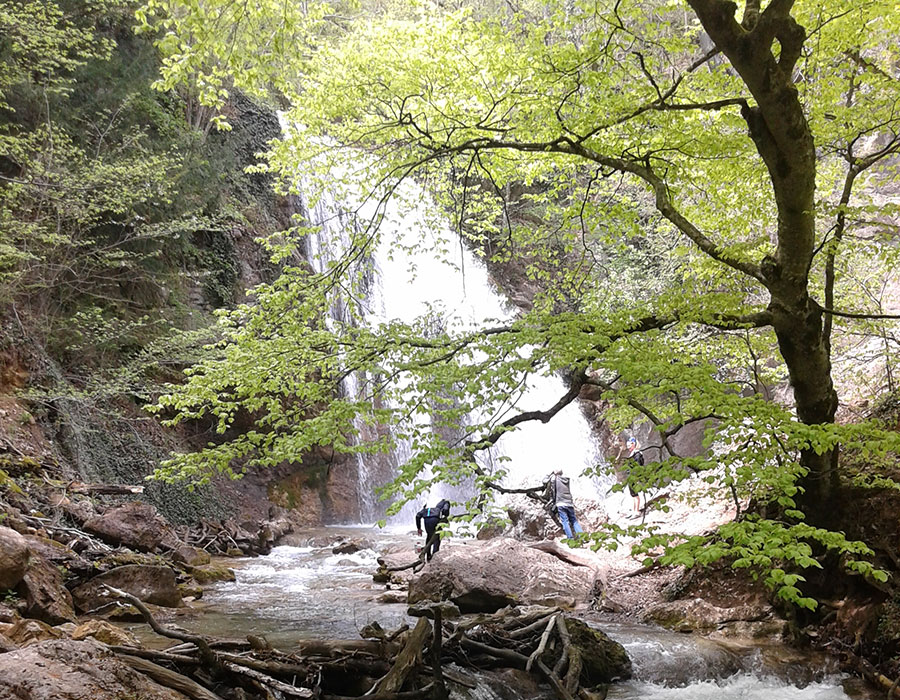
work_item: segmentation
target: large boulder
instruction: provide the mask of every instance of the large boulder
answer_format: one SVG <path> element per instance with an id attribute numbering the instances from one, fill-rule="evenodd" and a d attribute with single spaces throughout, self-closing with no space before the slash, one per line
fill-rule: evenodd
<path id="1" fill-rule="evenodd" d="M 0 527 L 0 591 L 11 589 L 15 588 L 25 575 L 29 557 L 29 551 L 26 539 L 16 531 L 6 527 Z"/>
<path id="2" fill-rule="evenodd" d="M 412 604 L 425 600 L 452 600 L 462 612 L 493 612 L 511 604 L 535 604 L 572 606 L 590 597 L 595 573 L 593 568 L 586 566 L 574 566 L 549 553 L 535 549 L 513 539 L 500 538 L 484 542 L 479 541 L 448 546 L 441 550 L 419 575 L 410 579 L 408 602 Z"/>
<path id="3" fill-rule="evenodd" d="M 73 620 L 75 616 L 72 601 L 72 596 L 65 587 L 59 568 L 40 556 L 31 555 L 25 574 L 16 589 L 19 594 L 26 602 L 26 615 L 54 625 Z"/>
<path id="4" fill-rule="evenodd" d="M 164 543 L 176 544 L 177 538 L 172 530 L 153 506 L 139 502 L 130 502 L 107 511 L 103 514 L 87 520 L 84 524 L 84 529 L 98 536 L 109 544 L 122 545 L 145 552 L 153 552 Z"/>
<path id="5" fill-rule="evenodd" d="M 103 645 L 94 641 L 52 640 L 42 642 L 0 655 L 0 700 L 121 700 L 125 698 L 139 698 L 143 700 L 185 700 L 186 696 L 156 683 L 119 660 Z"/>
<path id="6" fill-rule="evenodd" d="M 165 566 L 126 565 L 118 567 L 98 576 L 75 588 L 72 592 L 75 603 L 79 610 L 86 612 L 100 608 L 116 599 L 107 591 L 106 586 L 122 590 L 145 602 L 165 607 L 178 607 L 182 605 L 182 597 L 177 585 L 174 571 Z"/>

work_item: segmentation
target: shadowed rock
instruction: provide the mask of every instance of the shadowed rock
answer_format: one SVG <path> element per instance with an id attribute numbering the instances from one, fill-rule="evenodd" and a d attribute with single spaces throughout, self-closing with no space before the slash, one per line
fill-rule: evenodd
<path id="1" fill-rule="evenodd" d="M 74 589 L 72 593 L 77 607 L 86 612 L 108 604 L 115 599 L 106 593 L 106 585 L 125 591 L 145 602 L 165 607 L 179 607 L 182 603 L 181 593 L 178 589 L 174 571 L 166 566 L 127 565 L 118 567 L 96 577 Z"/>

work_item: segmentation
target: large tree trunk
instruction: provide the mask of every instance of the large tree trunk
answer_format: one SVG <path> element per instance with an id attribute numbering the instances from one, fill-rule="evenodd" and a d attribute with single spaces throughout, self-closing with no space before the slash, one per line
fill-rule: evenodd
<path id="1" fill-rule="evenodd" d="M 769 174 L 777 210 L 777 249 L 760 264 L 763 280 L 771 295 L 770 306 L 779 347 L 789 372 L 799 421 L 811 425 L 833 422 L 838 402 L 832 381 L 829 345 L 823 331 L 822 310 L 808 295 L 809 271 L 815 248 L 815 192 L 816 162 L 815 143 L 794 82 L 794 69 L 806 38 L 806 32 L 790 15 L 794 0 L 773 0 L 761 11 L 761 0 L 747 0 L 741 24 L 734 16 L 738 6 L 728 0 L 688 0 L 708 34 L 740 75 L 755 100 L 756 106 L 747 105 L 741 110 L 750 134 Z M 837 481 L 836 450 L 818 454 L 812 449 L 801 450 L 801 463 L 809 472 L 797 483 L 803 490 L 796 500 L 812 524 L 828 526 L 834 523 Z M 777 43 L 780 49 L 777 58 L 772 48 Z"/>

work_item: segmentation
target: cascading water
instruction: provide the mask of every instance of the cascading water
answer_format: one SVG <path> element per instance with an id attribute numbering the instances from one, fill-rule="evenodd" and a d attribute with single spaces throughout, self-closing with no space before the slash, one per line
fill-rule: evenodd
<path id="1" fill-rule="evenodd" d="M 459 329 L 473 329 L 513 319 L 515 311 L 492 281 L 486 267 L 446 225 L 434 225 L 433 208 L 426 195 L 412 183 L 405 183 L 399 191 L 404 201 L 420 201 L 418 208 L 402 208 L 389 202 L 378 214 L 382 217 L 380 242 L 372 256 L 356 260 L 354 274 L 363 282 L 356 301 L 359 313 L 371 327 L 394 320 L 410 323 L 428 313 L 440 325 L 452 324 Z M 548 472 L 559 468 L 572 478 L 575 491 L 582 496 L 600 500 L 606 495 L 609 483 L 599 478 L 578 476 L 586 469 L 597 465 L 601 460 L 589 423 L 575 402 L 566 407 L 547 424 L 532 421 L 501 437 L 495 446 L 477 456 L 478 462 L 492 470 L 502 457 L 509 472 L 504 484 L 512 487 L 537 486 Z M 302 215 L 317 231 L 310 236 L 309 257 L 314 269 L 322 273 L 350 248 L 356 220 L 345 212 L 360 204 L 338 201 L 328 190 L 311 197 L 301 192 Z M 360 454 L 358 461 L 361 522 L 371 522 L 381 515 L 374 498 L 375 487 L 383 485 L 410 456 L 410 446 L 400 441 L 391 455 L 375 457 Z M 518 398 L 508 408 L 510 414 L 551 407 L 568 389 L 557 375 L 532 375 Z M 426 497 L 429 504 L 443 497 L 460 499 L 470 495 L 442 484 L 434 484 Z M 409 525 L 418 505 L 410 502 L 391 522 Z M 346 378 L 342 391 L 355 396 L 362 378 L 353 376 Z M 346 323 L 350 315 L 345 307 L 337 306 L 331 310 L 335 323 Z M 369 427 L 357 425 L 364 440 Z"/>

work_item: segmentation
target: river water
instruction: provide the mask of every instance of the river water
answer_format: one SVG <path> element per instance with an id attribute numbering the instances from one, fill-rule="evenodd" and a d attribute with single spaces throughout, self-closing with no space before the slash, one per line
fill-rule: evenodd
<path id="1" fill-rule="evenodd" d="M 362 527 L 318 528 L 293 539 L 299 546 L 278 546 L 267 556 L 228 561 L 238 576 L 234 583 L 218 583 L 205 591 L 201 614 L 181 618 L 178 624 L 215 636 L 236 638 L 250 634 L 263 635 L 276 647 L 288 651 L 299 638 L 358 639 L 358 629 L 375 620 L 389 631 L 408 621 L 405 604 L 377 602 L 385 593 L 385 585 L 372 582 L 378 552 L 408 550 L 417 542 L 410 532 Z M 634 679 L 611 686 L 608 698 L 615 700 L 840 700 L 872 697 L 858 683 L 844 677 L 820 658 L 805 656 L 784 647 L 744 646 L 717 642 L 694 635 L 675 633 L 654 626 L 620 622 L 592 622 L 625 646 L 634 664 Z M 361 540 L 372 545 L 352 554 L 333 554 L 332 547 L 343 539 Z M 478 700 L 497 700 L 498 696 L 486 688 L 478 691 Z M 454 695 L 460 700 L 472 696 Z"/>

